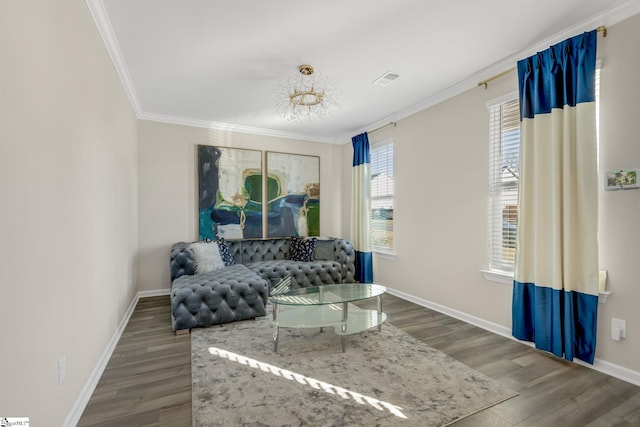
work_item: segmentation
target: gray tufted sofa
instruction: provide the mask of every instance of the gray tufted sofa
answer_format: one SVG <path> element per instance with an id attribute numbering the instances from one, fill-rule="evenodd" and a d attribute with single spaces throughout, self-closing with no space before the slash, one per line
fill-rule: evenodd
<path id="1" fill-rule="evenodd" d="M 254 239 L 227 241 L 235 264 L 209 272 L 196 274 L 196 262 L 189 243 L 183 242 L 173 244 L 170 251 L 172 327 L 176 331 L 254 318 L 266 315 L 266 304 L 271 287 L 283 278 L 290 275 L 292 279 L 292 287 L 318 286 L 323 284 L 350 283 L 355 281 L 355 253 L 351 242 L 343 239 L 317 239 L 313 260 L 309 262 L 288 260 L 290 238 L 277 238 L 275 239 Z"/>

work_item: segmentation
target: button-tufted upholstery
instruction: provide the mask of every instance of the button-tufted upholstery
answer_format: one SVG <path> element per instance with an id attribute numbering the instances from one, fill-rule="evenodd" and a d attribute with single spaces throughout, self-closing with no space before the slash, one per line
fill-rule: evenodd
<path id="1" fill-rule="evenodd" d="M 333 284 L 342 283 L 341 264 L 335 261 L 325 261 L 301 262 L 282 260 L 274 260 L 247 264 L 247 267 L 262 277 L 266 278 L 270 283 L 270 288 L 287 275 L 291 275 L 293 279 L 294 287 L 298 287 L 319 286 L 325 284 Z"/>
<path id="2" fill-rule="evenodd" d="M 355 281 L 355 252 L 350 241 L 339 239 L 322 239 L 317 241 L 313 262 L 292 261 L 287 259 L 290 239 L 280 238 L 278 239 L 266 239 L 228 240 L 230 251 L 236 264 L 206 273 L 196 274 L 196 261 L 188 243 L 182 242 L 173 244 L 170 251 L 172 322 L 174 330 L 187 329 L 253 318 L 266 315 L 265 308 L 270 287 L 286 276 L 290 274 L 296 287 L 313 286 L 338 283 L 350 283 Z"/>
<path id="3" fill-rule="evenodd" d="M 263 240 L 247 240 L 242 242 L 241 249 L 241 258 L 243 264 L 253 263 L 262 261 L 285 260 L 287 257 L 289 250 L 289 239 L 267 239 Z"/>
<path id="4" fill-rule="evenodd" d="M 172 283 L 177 277 L 184 275 L 191 275 L 195 274 L 195 267 L 196 267 L 194 255 L 189 246 L 191 244 L 184 242 L 180 242 L 172 245 L 170 252 L 170 267 L 171 279 Z"/>
<path id="5" fill-rule="evenodd" d="M 241 264 L 226 267 L 222 269 L 195 275 L 182 275 L 173 281 L 171 291 L 172 317 L 172 325 L 174 330 L 187 329 L 202 326 L 225 323 L 253 318 L 266 315 L 266 306 L 268 295 L 268 285 L 267 281 Z"/>

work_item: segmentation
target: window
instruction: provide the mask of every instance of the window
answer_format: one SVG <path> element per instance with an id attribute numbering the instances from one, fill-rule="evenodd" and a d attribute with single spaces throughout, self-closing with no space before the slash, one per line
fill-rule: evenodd
<path id="1" fill-rule="evenodd" d="M 490 198 L 489 207 L 489 270 L 499 270 L 509 273 L 514 273 L 516 235 L 518 220 L 517 206 L 518 198 L 519 163 L 520 145 L 520 118 L 518 93 L 513 93 L 487 103 L 490 114 L 490 183 L 489 194 Z M 596 100 L 596 134 L 599 139 L 599 104 L 601 61 L 598 59 L 596 66 L 595 84 Z"/>
<path id="2" fill-rule="evenodd" d="M 520 140 L 520 127 L 519 104 L 516 93 L 489 104 L 490 120 L 490 181 L 489 194 L 490 198 L 489 207 L 489 266 L 490 270 L 514 271 L 516 234 L 518 220 L 517 210 L 518 192 Z"/>
<path id="3" fill-rule="evenodd" d="M 388 251 L 393 249 L 393 196 L 394 192 L 393 181 L 394 174 L 393 161 L 393 142 L 388 141 L 381 143 L 372 145 L 370 154 L 371 158 L 371 196 L 372 200 L 371 209 L 371 243 L 374 250 Z"/>

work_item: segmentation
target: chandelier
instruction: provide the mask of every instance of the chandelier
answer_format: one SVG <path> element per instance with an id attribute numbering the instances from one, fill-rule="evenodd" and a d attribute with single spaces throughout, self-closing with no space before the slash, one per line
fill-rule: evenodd
<path id="1" fill-rule="evenodd" d="M 288 120 L 295 122 L 308 121 L 322 118 L 333 113 L 337 106 L 336 102 L 332 95 L 333 90 L 330 86 L 330 80 L 319 74 L 314 74 L 314 68 L 310 65 L 305 64 L 298 67 L 298 73 L 291 76 L 278 88 L 278 92 L 277 107 L 281 115 Z"/>

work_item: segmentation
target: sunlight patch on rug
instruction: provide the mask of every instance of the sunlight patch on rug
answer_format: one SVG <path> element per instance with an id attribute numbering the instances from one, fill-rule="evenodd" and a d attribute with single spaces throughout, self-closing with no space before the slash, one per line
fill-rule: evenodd
<path id="1" fill-rule="evenodd" d="M 338 396 L 344 399 L 351 399 L 360 404 L 368 404 L 379 410 L 388 410 L 393 414 L 400 418 L 406 419 L 407 418 L 401 411 L 401 407 L 352 391 L 303 375 L 266 363 L 231 352 L 213 347 L 209 347 L 209 351 L 212 355 L 221 357 L 255 369 L 261 369 L 261 370 L 289 380 L 294 380 L 303 385 L 306 385 L 318 390 L 322 390 L 329 394 Z"/>

